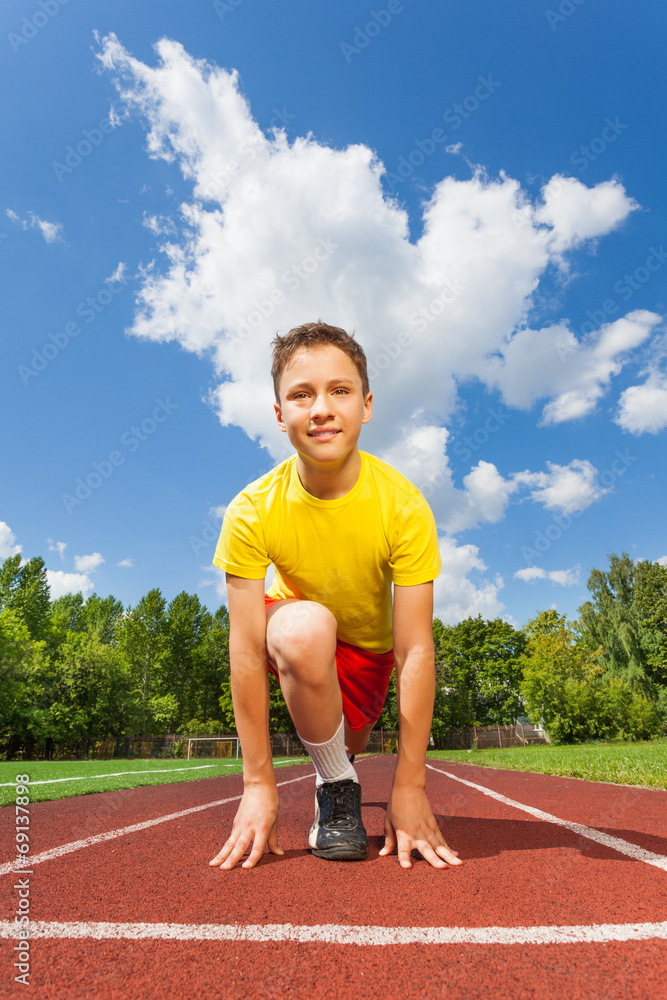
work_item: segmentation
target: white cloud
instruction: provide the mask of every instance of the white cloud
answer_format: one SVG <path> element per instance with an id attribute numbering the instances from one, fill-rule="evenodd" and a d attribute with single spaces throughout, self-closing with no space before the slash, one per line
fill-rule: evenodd
<path id="1" fill-rule="evenodd" d="M 662 317 L 645 310 L 634 310 L 579 341 L 563 323 L 536 330 L 526 328 L 519 330 L 500 349 L 500 354 L 486 361 L 486 379 L 500 390 L 506 404 L 527 410 L 540 398 L 551 397 L 543 411 L 542 420 L 543 424 L 556 424 L 585 416 L 591 412 L 609 387 L 612 377 L 618 375 L 631 353 L 648 339 Z"/>
<path id="2" fill-rule="evenodd" d="M 557 251 L 564 250 L 588 240 L 605 234 L 618 226 L 630 212 L 640 207 L 634 199 L 628 199 L 624 189 L 618 180 L 614 179 L 597 184 L 591 191 L 575 178 L 555 174 L 542 189 L 543 203 L 535 213 L 536 221 L 552 228 L 549 238 L 550 245 Z"/>
<path id="3" fill-rule="evenodd" d="M 533 566 L 519 570 L 514 573 L 514 577 L 523 581 L 532 583 L 540 579 L 547 580 L 562 586 L 573 586 L 578 584 L 580 580 L 580 566 L 578 565 L 570 569 L 547 571 L 541 567 Z"/>
<path id="4" fill-rule="evenodd" d="M 85 573 L 71 573 L 63 571 L 54 571 L 46 569 L 47 582 L 50 588 L 51 595 L 51 599 L 54 600 L 66 594 L 73 594 L 81 592 L 86 596 L 88 592 L 92 590 L 94 586 L 93 582 Z"/>
<path id="5" fill-rule="evenodd" d="M 440 541 L 440 550 L 443 568 L 439 578 L 434 582 L 434 615 L 439 618 L 446 624 L 455 624 L 465 618 L 479 614 L 486 618 L 499 617 L 504 610 L 504 605 L 500 600 L 498 595 L 503 586 L 503 579 L 497 575 L 493 581 L 483 579 L 476 582 L 469 578 L 469 574 L 481 574 L 488 568 L 480 557 L 478 547 L 470 544 L 458 546 L 453 539 L 443 537 Z"/>
<path id="6" fill-rule="evenodd" d="M 226 578 L 225 573 L 216 566 L 212 565 L 204 565 L 199 568 L 207 575 L 201 579 L 198 584 L 199 587 L 214 587 L 216 596 L 220 599 L 222 603 L 227 603 L 227 597 Z"/>
<path id="7" fill-rule="evenodd" d="M 156 236 L 169 234 L 170 235 L 176 234 L 177 230 L 174 221 L 164 216 L 150 215 L 144 211 L 143 221 L 143 225 Z"/>
<path id="8" fill-rule="evenodd" d="M 16 543 L 16 537 L 6 522 L 0 520 L 0 559 L 5 559 L 20 553 L 22 550 L 22 546 Z"/>
<path id="9" fill-rule="evenodd" d="M 75 569 L 82 573 L 89 573 L 94 571 L 105 561 L 101 555 L 102 554 L 96 552 L 88 555 L 75 556 L 74 561 Z"/>
<path id="10" fill-rule="evenodd" d="M 59 554 L 61 560 L 64 560 L 64 553 L 68 543 L 60 542 L 55 542 L 55 544 L 51 538 L 47 539 L 47 544 L 49 551 L 56 552 Z"/>
<path id="11" fill-rule="evenodd" d="M 46 242 L 51 243 L 58 241 L 61 237 L 62 229 L 62 225 L 58 223 L 52 223 L 37 217 L 30 213 L 33 225 L 38 226 Z"/>
<path id="12" fill-rule="evenodd" d="M 119 262 L 116 268 L 112 274 L 104 280 L 107 282 L 124 281 L 127 270 L 127 265 L 123 262 Z"/>
<path id="13" fill-rule="evenodd" d="M 667 567 L 667 555 L 660 557 L 655 561 L 659 564 Z"/>
<path id="14" fill-rule="evenodd" d="M 539 579 L 547 579 L 547 571 L 540 567 L 534 566 L 521 569 L 514 573 L 514 577 L 526 582 L 534 582 Z"/>
<path id="15" fill-rule="evenodd" d="M 127 558 L 120 561 L 117 565 L 119 567 L 128 568 L 132 568 L 134 564 L 133 559 Z"/>
<path id="16" fill-rule="evenodd" d="M 28 211 L 28 218 L 21 218 L 17 213 L 10 209 L 6 209 L 6 215 L 13 221 L 21 226 L 24 230 L 35 227 L 39 228 L 46 242 L 51 243 L 58 241 L 61 237 L 62 231 L 62 224 L 49 222 L 40 218 L 35 213 Z"/>
<path id="17" fill-rule="evenodd" d="M 563 586 L 574 586 L 579 584 L 580 580 L 580 567 L 578 565 L 570 569 L 549 571 L 548 578 L 553 582 Z"/>
<path id="18" fill-rule="evenodd" d="M 581 511 L 610 491 L 599 484 L 597 470 L 589 461 L 575 459 L 566 466 L 548 462 L 549 472 L 523 472 L 514 476 L 515 483 L 533 487 L 530 497 L 542 503 L 549 510 L 557 510 L 565 514 Z"/>
<path id="19" fill-rule="evenodd" d="M 373 419 L 364 429 L 360 446 L 385 457 L 423 436 L 427 439 L 425 465 L 414 478 L 422 483 L 430 470 L 450 478 L 441 431 L 456 407 L 458 382 L 475 378 L 503 392 L 512 405 L 529 406 L 539 399 L 547 401 L 543 420 L 556 423 L 591 411 L 628 353 L 645 340 L 656 319 L 651 313 L 633 312 L 579 346 L 565 323 L 530 332 L 523 328 L 541 277 L 551 264 L 563 268 L 567 251 L 615 229 L 638 206 L 615 178 L 589 188 L 574 178 L 553 177 L 543 188 L 541 201 L 533 205 L 517 181 L 503 173 L 495 180 L 478 167 L 468 181 L 445 176 L 425 204 L 423 235 L 411 244 L 407 213 L 381 189 L 384 167 L 366 145 L 328 149 L 311 136 L 289 142 L 284 132 L 261 133 L 239 88 L 238 75 L 189 56 L 180 44 L 164 39 L 156 45 L 159 63 L 154 69 L 131 56 L 112 34 L 104 38 L 99 59 L 115 78 L 122 102 L 146 122 L 148 155 L 173 162 L 193 185 L 193 201 L 181 203 L 177 217 L 147 222 L 157 235 L 178 227 L 160 246 L 167 264 L 162 274 L 154 261 L 145 267 L 132 334 L 156 341 L 176 341 L 187 350 L 211 357 L 221 381 L 210 397 L 222 424 L 239 426 L 279 461 L 289 452 L 273 418 L 269 343 L 275 332 L 317 317 L 356 331 L 374 372 L 375 408 Z M 498 520 L 512 490 L 491 464 L 479 463 L 456 494 L 451 524 Z M 552 363 L 558 337 L 570 343 L 577 358 Z"/>
<path id="20" fill-rule="evenodd" d="M 574 460 L 566 466 L 548 463 L 548 472 L 515 472 L 504 478 L 493 463 L 480 460 L 463 479 L 464 490 L 455 486 L 447 452 L 448 432 L 444 427 L 417 427 L 383 452 L 381 457 L 400 471 L 420 488 L 428 500 L 440 530 L 454 533 L 486 523 L 497 523 L 503 517 L 510 499 L 528 491 L 528 497 L 549 509 L 566 513 L 583 510 L 609 491 L 599 486 L 597 469 L 587 460 Z"/>
<path id="21" fill-rule="evenodd" d="M 644 384 L 629 387 L 621 394 L 618 412 L 614 421 L 625 430 L 635 434 L 647 432 L 656 434 L 667 426 L 667 376 L 653 371 Z"/>

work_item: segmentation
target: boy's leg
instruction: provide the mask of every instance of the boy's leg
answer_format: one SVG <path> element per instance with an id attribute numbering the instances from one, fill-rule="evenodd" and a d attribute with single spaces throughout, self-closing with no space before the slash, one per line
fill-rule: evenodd
<path id="1" fill-rule="evenodd" d="M 299 736 L 314 762 L 318 774 L 317 783 L 347 779 L 358 780 L 345 752 L 342 701 L 335 660 L 336 638 L 336 620 L 329 610 L 313 601 L 285 600 L 267 610 L 267 652 L 279 675 L 282 692 Z"/>
<path id="2" fill-rule="evenodd" d="M 345 744 L 348 755 L 355 755 L 363 752 L 367 744 L 375 723 L 370 723 L 358 730 L 353 730 L 346 718 L 345 723 Z"/>
<path id="3" fill-rule="evenodd" d="M 338 729 L 342 715 L 342 701 L 335 663 L 336 633 L 336 620 L 328 609 L 314 602 L 288 598 L 273 605 L 267 612 L 266 644 L 269 657 L 279 674 L 281 689 L 297 731 L 310 741 L 320 743 L 330 739 Z"/>
<path id="4" fill-rule="evenodd" d="M 368 840 L 361 818 L 361 792 L 356 773 L 346 754 L 341 692 L 336 669 L 336 620 L 328 610 L 315 602 L 292 600 L 279 602 L 267 611 L 266 645 L 269 658 L 278 672 L 284 697 L 300 738 L 312 759 L 317 772 L 316 813 L 309 835 L 309 844 L 316 856 L 340 860 L 364 860 L 368 855 Z"/>

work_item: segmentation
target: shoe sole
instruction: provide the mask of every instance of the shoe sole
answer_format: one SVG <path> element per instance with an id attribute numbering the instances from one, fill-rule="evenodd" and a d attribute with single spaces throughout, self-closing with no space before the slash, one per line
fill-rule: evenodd
<path id="1" fill-rule="evenodd" d="M 347 849 L 339 846 L 326 849 L 311 848 L 312 854 L 317 857 L 329 860 L 340 860 L 345 861 L 366 860 L 369 854 L 368 847 L 364 851 L 357 849 Z"/>
<path id="2" fill-rule="evenodd" d="M 339 843 L 327 848 L 319 848 L 316 846 L 317 834 L 317 829 L 313 826 L 309 832 L 309 846 L 313 855 L 322 858 L 332 860 L 367 860 L 369 852 L 368 842 L 363 846 L 355 847 Z"/>

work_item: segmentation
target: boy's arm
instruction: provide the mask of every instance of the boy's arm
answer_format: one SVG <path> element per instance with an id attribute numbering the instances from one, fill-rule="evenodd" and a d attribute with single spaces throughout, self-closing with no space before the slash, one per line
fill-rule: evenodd
<path id="1" fill-rule="evenodd" d="M 394 586 L 393 635 L 400 736 L 397 763 L 385 821 L 386 840 L 380 854 L 387 854 L 397 848 L 400 866 L 411 868 L 410 852 L 415 847 L 433 867 L 440 868 L 461 864 L 456 852 L 449 849 L 440 831 L 425 793 L 425 763 L 431 727 L 435 690 L 435 661 L 432 628 L 433 606 L 433 581 L 415 586 Z"/>
<path id="2" fill-rule="evenodd" d="M 237 729 L 243 753 L 244 793 L 236 814 L 231 835 L 219 853 L 209 864 L 228 869 L 233 867 L 248 848 L 252 847 L 250 855 L 241 867 L 252 868 L 260 858 L 267 843 L 273 853 L 282 854 L 277 839 L 278 797 L 269 736 L 269 683 L 266 647 L 266 618 L 264 600 L 264 580 L 251 580 L 227 574 L 230 633 L 229 644 L 232 696 Z"/>

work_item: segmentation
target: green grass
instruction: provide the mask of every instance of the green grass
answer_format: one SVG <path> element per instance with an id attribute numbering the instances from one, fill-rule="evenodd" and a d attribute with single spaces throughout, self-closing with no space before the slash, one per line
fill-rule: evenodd
<path id="1" fill-rule="evenodd" d="M 220 760 L 200 759 L 188 761 L 182 759 L 120 760 L 64 761 L 33 761 L 0 763 L 0 806 L 15 804 L 15 788 L 12 784 L 18 775 L 28 775 L 30 779 L 30 801 L 35 802 L 149 785 L 190 781 L 239 773 L 242 769 L 242 760 Z M 299 763 L 309 763 L 309 758 L 276 757 L 273 764 L 280 769 Z M 61 781 L 51 784 L 36 784 L 41 781 L 49 781 L 54 779 L 78 779 Z M 115 772 L 131 772 L 119 776 Z"/>
<path id="2" fill-rule="evenodd" d="M 592 780 L 667 789 L 667 738 L 648 742 L 626 742 L 592 743 L 569 746 L 535 746 L 497 749 L 442 751 L 429 751 L 428 759 L 446 760 L 510 770 L 526 771 Z"/>

